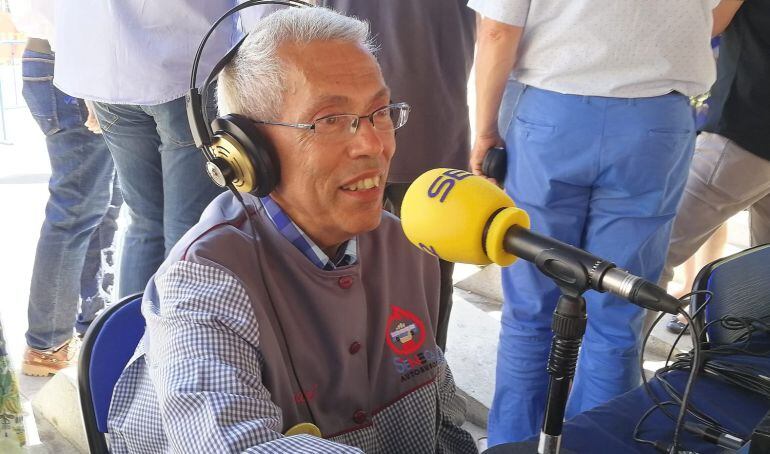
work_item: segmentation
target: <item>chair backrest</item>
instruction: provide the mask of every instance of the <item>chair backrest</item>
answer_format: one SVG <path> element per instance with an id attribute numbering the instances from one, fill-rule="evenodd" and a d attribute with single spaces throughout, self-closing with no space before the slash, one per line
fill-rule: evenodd
<path id="1" fill-rule="evenodd" d="M 702 327 L 710 321 L 718 319 L 725 315 L 760 318 L 770 316 L 770 243 L 751 248 L 715 261 L 707 265 L 700 271 L 693 284 L 693 290 L 710 290 L 713 294 L 711 300 L 696 321 Z M 710 342 L 721 343 L 732 343 L 741 335 L 741 331 L 724 329 L 717 322 L 709 327 L 705 334 Z M 692 311 L 696 310 L 706 302 L 706 295 L 698 295 L 692 299 Z"/>
<path id="2" fill-rule="evenodd" d="M 80 400 L 86 433 L 91 453 L 104 453 L 108 452 L 104 434 L 107 433 L 107 417 L 114 387 L 124 368 L 132 356 L 144 332 L 145 322 L 141 314 L 141 294 L 135 294 L 127 297 L 104 310 L 91 324 L 84 338 L 80 353 L 78 376 Z"/>

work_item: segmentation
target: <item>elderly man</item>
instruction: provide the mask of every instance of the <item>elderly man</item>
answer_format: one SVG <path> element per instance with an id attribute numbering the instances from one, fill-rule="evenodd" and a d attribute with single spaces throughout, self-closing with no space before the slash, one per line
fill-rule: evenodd
<path id="1" fill-rule="evenodd" d="M 381 210 L 382 190 L 395 149 L 394 130 L 404 124 L 409 107 L 390 103 L 390 94 L 371 51 L 366 24 L 322 8 L 283 9 L 259 22 L 219 78 L 220 111 L 250 117 L 274 147 L 281 166 L 280 183 L 270 195 L 260 198 L 244 194 L 242 206 L 231 194 L 220 195 L 205 211 L 201 220 L 177 245 L 148 286 L 142 306 L 148 327 L 142 343 L 117 384 L 109 418 L 112 452 L 411 452 L 477 452 L 471 436 L 459 427 L 465 414 L 450 372 L 434 339 L 439 297 L 439 268 L 436 260 L 409 245 L 396 219 Z M 300 434 L 301 422 L 315 425 L 323 438 Z"/>

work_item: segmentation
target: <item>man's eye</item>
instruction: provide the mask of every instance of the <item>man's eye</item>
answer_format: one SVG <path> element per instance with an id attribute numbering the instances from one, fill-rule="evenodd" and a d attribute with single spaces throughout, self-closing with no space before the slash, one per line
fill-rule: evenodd
<path id="1" fill-rule="evenodd" d="M 331 116 L 333 117 L 327 117 L 320 120 L 319 121 L 324 124 L 329 126 L 334 125 L 339 122 L 339 117 L 335 116 Z"/>

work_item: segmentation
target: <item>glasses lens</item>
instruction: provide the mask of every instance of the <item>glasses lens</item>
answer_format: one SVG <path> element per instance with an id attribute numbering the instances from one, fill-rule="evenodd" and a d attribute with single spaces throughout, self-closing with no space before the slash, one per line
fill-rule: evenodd
<path id="1" fill-rule="evenodd" d="M 398 129 L 406 123 L 408 117 L 409 107 L 400 103 L 395 105 L 390 105 L 376 111 L 372 114 L 372 119 L 374 127 L 379 130 L 386 131 Z"/>
<path id="2" fill-rule="evenodd" d="M 314 122 L 315 132 L 319 134 L 333 134 L 351 131 L 354 129 L 354 124 L 358 121 L 358 117 L 354 115 L 340 114 L 342 115 L 334 115 L 319 119 Z"/>
<path id="3" fill-rule="evenodd" d="M 409 106 L 403 102 L 398 104 L 390 105 L 377 110 L 371 114 L 371 122 L 375 129 L 382 131 L 391 131 L 402 127 L 406 122 L 408 118 Z M 355 134 L 359 123 L 360 118 L 367 118 L 358 116 L 351 114 L 341 114 L 321 118 L 314 121 L 314 129 L 317 134 L 330 135 L 350 133 Z"/>

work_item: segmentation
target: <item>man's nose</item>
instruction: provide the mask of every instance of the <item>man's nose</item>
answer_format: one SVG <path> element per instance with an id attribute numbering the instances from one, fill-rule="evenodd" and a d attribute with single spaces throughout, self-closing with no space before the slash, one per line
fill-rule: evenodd
<path id="1" fill-rule="evenodd" d="M 351 153 L 353 156 L 364 155 L 375 155 L 384 152 L 384 143 L 382 135 L 388 132 L 377 131 L 374 127 L 371 121 L 367 118 L 360 118 L 358 127 L 352 139 Z"/>

